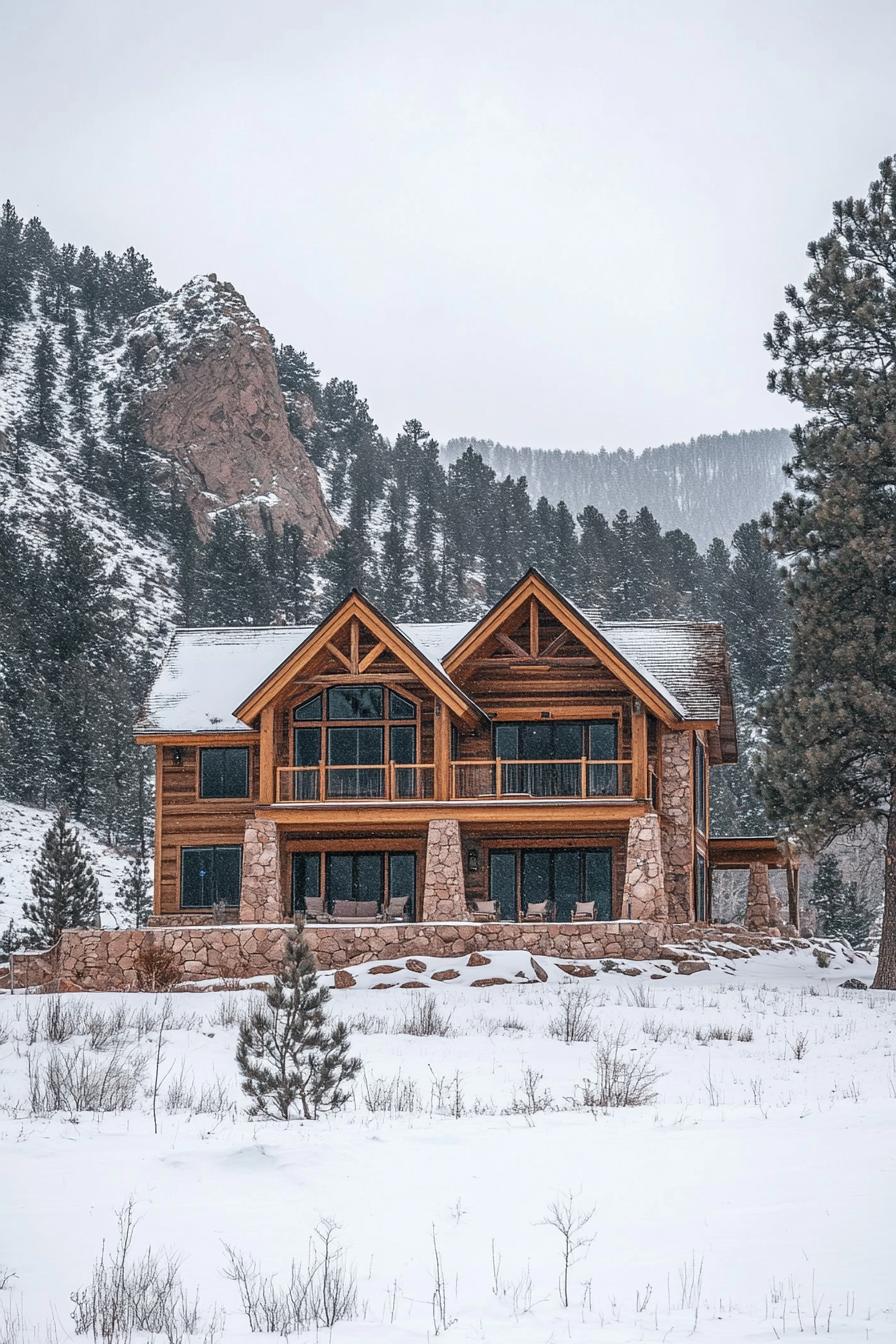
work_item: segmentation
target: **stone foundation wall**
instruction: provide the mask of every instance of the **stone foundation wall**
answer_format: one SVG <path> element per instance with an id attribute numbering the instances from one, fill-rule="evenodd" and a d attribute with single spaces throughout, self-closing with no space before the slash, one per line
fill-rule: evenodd
<path id="1" fill-rule="evenodd" d="M 38 981 L 34 965 L 30 984 L 44 983 L 62 990 L 121 990 L 145 987 L 149 948 L 156 960 L 166 955 L 177 980 L 239 979 L 271 973 L 279 965 L 284 937 L 291 925 L 241 924 L 230 926 L 184 926 L 119 931 L 73 930 L 64 932 L 53 957 L 45 958 L 44 976 Z M 619 922 L 541 925 L 452 923 L 415 924 L 307 925 L 304 932 L 321 969 L 333 969 L 368 960 L 417 955 L 452 956 L 478 951 L 523 949 L 535 954 L 580 959 L 619 957 L 641 960 L 658 956 L 669 930 L 658 922 Z"/>

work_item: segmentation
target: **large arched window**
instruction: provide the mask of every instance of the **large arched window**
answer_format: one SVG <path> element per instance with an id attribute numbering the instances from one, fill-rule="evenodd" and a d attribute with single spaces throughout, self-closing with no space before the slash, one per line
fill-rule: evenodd
<path id="1" fill-rule="evenodd" d="M 293 741 L 294 795 L 297 799 L 414 797 L 417 793 L 417 762 L 420 719 L 419 702 L 382 685 L 351 684 L 332 686 L 297 705 L 293 711 Z"/>

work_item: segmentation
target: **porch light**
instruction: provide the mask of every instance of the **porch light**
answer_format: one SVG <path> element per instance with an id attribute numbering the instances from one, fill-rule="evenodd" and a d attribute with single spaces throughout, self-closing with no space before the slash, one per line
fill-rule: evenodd
<path id="1" fill-rule="evenodd" d="M 478 849 L 472 848 L 468 850 L 467 859 L 467 867 L 469 872 L 474 873 L 479 871 L 479 853 Z"/>

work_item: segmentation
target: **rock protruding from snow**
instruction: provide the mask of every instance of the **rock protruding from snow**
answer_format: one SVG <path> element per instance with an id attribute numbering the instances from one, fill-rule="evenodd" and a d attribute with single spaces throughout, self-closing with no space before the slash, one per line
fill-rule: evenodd
<path id="1" fill-rule="evenodd" d="M 318 555 L 328 548 L 337 533 L 316 472 L 303 444 L 291 433 L 270 337 L 233 286 L 208 274 L 192 279 L 166 301 L 137 315 L 126 332 L 121 366 L 133 388 L 144 437 L 154 451 L 179 463 L 188 503 L 201 535 L 209 533 L 209 519 L 220 510 L 238 506 L 252 526 L 261 531 L 262 512 L 267 509 L 277 531 L 287 522 L 301 525 L 309 550 Z"/>

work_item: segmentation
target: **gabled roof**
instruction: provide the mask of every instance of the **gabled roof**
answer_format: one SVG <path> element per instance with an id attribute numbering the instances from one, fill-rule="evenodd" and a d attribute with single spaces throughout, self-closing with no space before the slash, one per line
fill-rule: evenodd
<path id="1" fill-rule="evenodd" d="M 315 633 L 322 629 L 324 623 L 314 626 L 230 627 L 175 630 L 137 725 L 138 734 L 184 734 L 217 732 L 247 732 L 250 724 L 236 716 L 278 672 L 283 672 Z M 736 760 L 737 748 L 724 628 L 716 622 L 654 620 L 630 622 L 603 622 L 595 610 L 578 608 L 560 598 L 605 661 L 613 659 L 627 669 L 626 685 L 634 680 L 666 705 L 666 713 L 679 722 L 718 723 L 721 760 Z M 470 636 L 487 622 L 491 612 L 480 621 L 389 624 L 408 656 L 415 655 L 418 666 L 439 680 L 442 695 L 448 686 L 475 712 L 474 704 L 449 676 Z"/>

